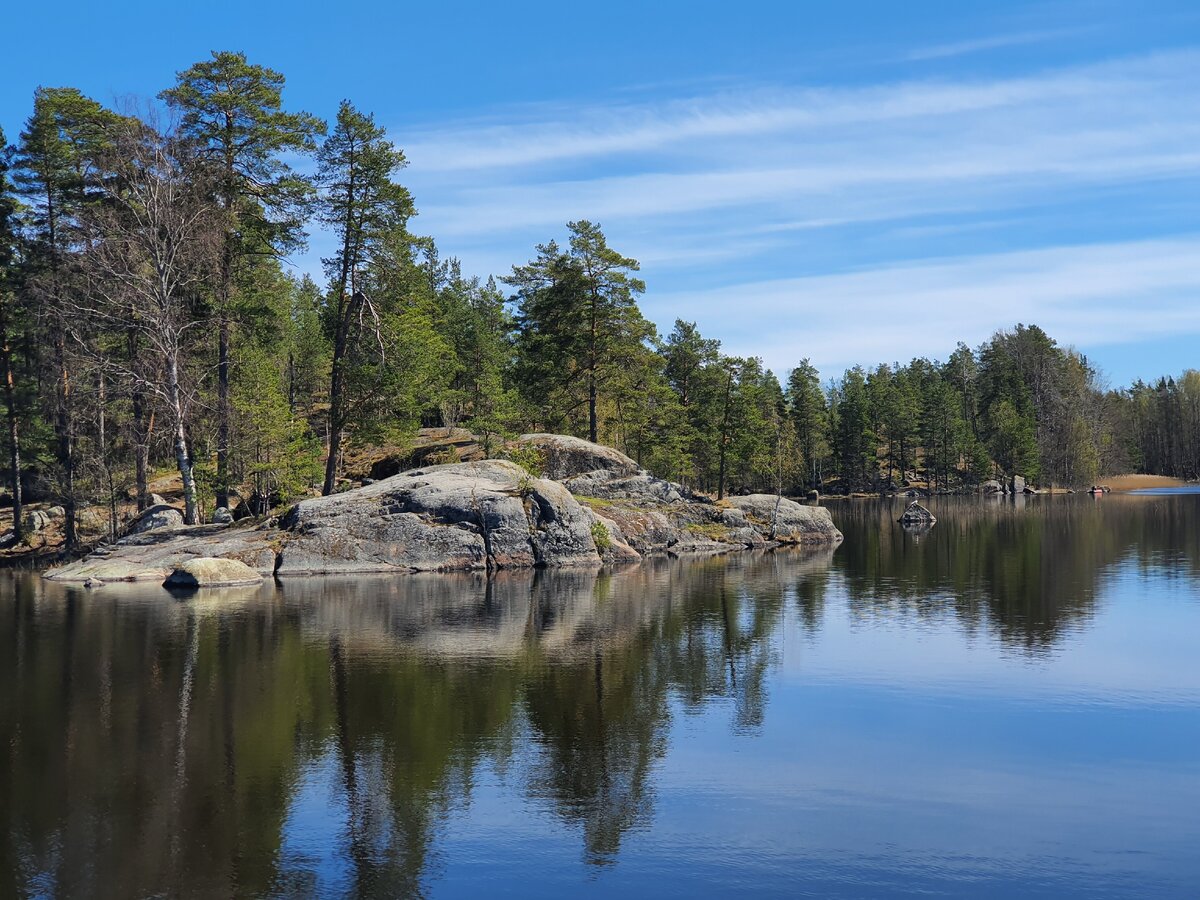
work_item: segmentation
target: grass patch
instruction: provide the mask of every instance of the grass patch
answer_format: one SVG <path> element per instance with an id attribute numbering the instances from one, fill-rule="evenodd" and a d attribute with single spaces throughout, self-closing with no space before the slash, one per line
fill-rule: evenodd
<path id="1" fill-rule="evenodd" d="M 614 505 L 613 501 L 601 498 L 587 496 L 581 495 L 577 495 L 575 499 L 593 508 L 608 508 Z"/>
<path id="2" fill-rule="evenodd" d="M 727 527 L 717 523 L 690 523 L 686 525 L 686 530 L 693 534 L 704 537 L 710 540 L 721 542 L 726 542 L 728 539 L 728 532 Z"/>

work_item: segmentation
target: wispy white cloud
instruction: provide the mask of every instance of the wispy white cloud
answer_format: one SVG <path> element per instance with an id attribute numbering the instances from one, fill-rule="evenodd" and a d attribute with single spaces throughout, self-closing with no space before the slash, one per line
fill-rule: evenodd
<path id="1" fill-rule="evenodd" d="M 1000 34 L 919 48 L 906 55 L 907 59 L 914 61 L 941 59 L 971 54 L 989 50 L 1048 42 L 1078 37 L 1095 30 L 1091 26 Z"/>
<path id="2" fill-rule="evenodd" d="M 440 125 L 406 134 L 403 143 L 415 169 L 429 173 L 541 165 L 676 148 L 686 156 L 706 155 L 705 141 L 749 138 L 793 132 L 820 137 L 833 130 L 890 126 L 899 122 L 958 117 L 1011 109 L 1100 104 L 1113 109 L 1131 94 L 1161 93 L 1163 86 L 1180 86 L 1197 73 L 1198 57 L 1189 51 L 1079 67 L 1018 78 L 959 81 L 918 80 L 872 86 L 789 90 L 724 91 L 716 94 L 662 102 L 599 104 L 581 108 L 546 104 L 509 111 L 502 119 Z"/>
<path id="3" fill-rule="evenodd" d="M 689 102 L 687 111 L 650 105 L 580 113 L 574 120 L 446 132 L 410 146 L 413 178 L 426 229 L 444 237 L 521 232 L 586 216 L 611 224 L 654 218 L 669 228 L 671 219 L 756 206 L 763 227 L 782 222 L 869 221 L 998 203 L 1004 206 L 1075 186 L 1175 177 L 1200 171 L 1200 54 L 1181 52 L 1014 80 L 965 85 L 911 84 L 820 92 L 819 102 L 783 105 L 755 96 L 735 103 L 728 98 Z"/>
<path id="4" fill-rule="evenodd" d="M 1200 333 L 1200 315 L 1154 278 L 1175 277 L 1191 291 L 1197 283 L 1184 276 L 1179 248 L 1198 249 L 1190 236 L 1181 245 L 1138 242 L 1139 237 L 1193 229 L 1200 198 L 1200 51 L 1180 50 L 1006 78 L 923 81 L 810 89 L 731 91 L 673 101 L 621 102 L 574 109 L 545 105 L 482 121 L 427 128 L 405 143 L 412 163 L 407 175 L 422 212 L 415 224 L 473 271 L 502 274 L 574 218 L 601 221 L 615 247 L 643 261 L 647 310 L 663 325 L 677 316 L 694 318 L 736 352 L 759 354 L 783 369 L 804 355 L 820 356 L 826 366 L 946 352 L 958 338 L 976 341 L 1019 319 L 1035 321 L 1076 344 L 1147 338 L 1170 328 Z M 905 267 L 896 258 L 941 256 L 948 241 L 965 259 Z M 1159 307 L 1152 323 L 1127 310 L 1147 298 Z M 1059 245 L 1108 241 L 1096 249 L 1063 246 L 1006 254 L 1050 240 Z M 683 288 L 733 282 L 739 287 L 698 294 Z M 862 272 L 820 275 L 852 264 Z"/>
<path id="5" fill-rule="evenodd" d="M 1200 330 L 1200 234 L 1176 238 L 1058 247 L 884 266 L 853 272 L 742 283 L 709 290 L 676 292 L 654 296 L 649 307 L 651 314 L 664 319 L 674 310 L 724 336 L 728 352 L 763 356 L 767 364 L 782 372 L 807 356 L 828 376 L 856 363 L 904 361 L 919 356 L 944 357 L 961 339 L 976 345 L 998 329 L 1022 322 L 1039 324 L 1065 343 L 1087 346 L 1125 343 Z"/>

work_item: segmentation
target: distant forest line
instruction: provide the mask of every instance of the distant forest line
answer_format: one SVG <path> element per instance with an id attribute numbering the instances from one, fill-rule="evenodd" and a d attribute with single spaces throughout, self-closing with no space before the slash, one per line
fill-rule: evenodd
<path id="1" fill-rule="evenodd" d="M 22 508 L 28 500 L 51 500 L 63 507 L 65 543 L 75 545 L 83 532 L 116 534 L 122 517 L 151 504 L 150 482 L 167 465 L 178 471 L 188 522 L 240 500 L 259 513 L 308 493 L 339 490 L 346 449 L 401 441 L 421 425 L 469 427 L 490 453 L 503 454 L 505 438 L 527 431 L 558 431 L 616 446 L 659 475 L 720 496 L 732 491 L 882 490 L 914 481 L 947 490 L 1018 473 L 1037 484 L 1085 485 L 1104 472 L 1137 471 L 1193 479 L 1200 476 L 1200 372 L 1108 390 L 1089 361 L 1030 324 L 997 333 L 977 349 L 960 343 L 944 362 L 925 359 L 851 370 L 825 384 L 798 346 L 796 366 L 783 382 L 758 359 L 730 356 L 683 318 L 663 337 L 639 310 L 638 262 L 610 247 L 599 225 L 569 222 L 564 244 L 550 240 L 500 279 L 470 277 L 411 226 L 416 206 L 399 178 L 407 161 L 371 115 L 344 101 L 331 122 L 284 106 L 284 75 L 222 51 L 178 73 L 175 82 L 139 113 L 108 108 L 72 88 L 38 88 L 25 126 L 11 146 L 0 136 L 0 370 L 14 543 L 27 538 Z M 337 238 L 321 283 L 291 275 L 285 265 L 315 224 Z M 288 165 L 299 156 L 312 160 L 310 175 Z"/>

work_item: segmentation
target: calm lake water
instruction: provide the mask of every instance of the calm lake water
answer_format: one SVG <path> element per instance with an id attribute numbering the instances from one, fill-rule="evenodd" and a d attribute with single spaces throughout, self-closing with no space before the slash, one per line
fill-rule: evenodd
<path id="1" fill-rule="evenodd" d="M 846 541 L 834 554 L 777 553 L 649 563 L 620 573 L 289 580 L 280 586 L 177 600 L 156 587 L 63 588 L 26 575 L 0 580 L 0 896 L 711 896 L 1200 897 L 1200 494 L 931 501 L 940 524 L 916 537 L 894 525 L 901 503 L 831 504 Z"/>

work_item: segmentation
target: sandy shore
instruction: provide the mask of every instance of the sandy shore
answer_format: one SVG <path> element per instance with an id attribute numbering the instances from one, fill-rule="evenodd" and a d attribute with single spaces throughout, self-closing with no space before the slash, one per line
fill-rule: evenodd
<path id="1" fill-rule="evenodd" d="M 1115 491 L 1127 491 L 1151 488 L 1180 487 L 1187 483 L 1182 480 L 1163 476 L 1139 474 L 1122 474 L 1109 476 L 1099 479 L 1097 483 L 1109 487 Z"/>

